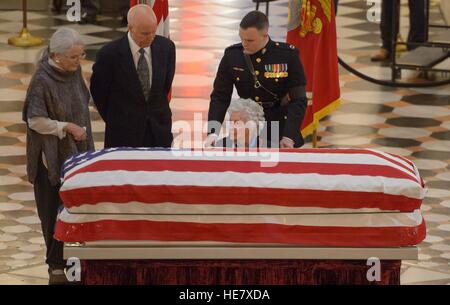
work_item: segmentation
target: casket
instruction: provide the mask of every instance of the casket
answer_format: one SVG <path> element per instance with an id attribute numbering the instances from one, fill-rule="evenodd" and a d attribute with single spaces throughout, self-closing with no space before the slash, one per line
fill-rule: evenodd
<path id="1" fill-rule="evenodd" d="M 62 186 L 60 192 L 65 207 L 58 216 L 55 237 L 66 243 L 66 256 L 76 256 L 87 260 L 162 260 L 166 259 L 185 260 L 239 260 L 318 260 L 366 260 L 371 257 L 397 262 L 402 259 L 414 259 L 418 256 L 416 247 L 425 237 L 425 223 L 419 209 L 425 194 L 424 184 L 415 165 L 410 161 L 399 156 L 369 149 L 318 149 L 227 151 L 217 149 L 198 151 L 190 150 L 113 148 L 75 156 L 66 161 L 62 173 Z"/>

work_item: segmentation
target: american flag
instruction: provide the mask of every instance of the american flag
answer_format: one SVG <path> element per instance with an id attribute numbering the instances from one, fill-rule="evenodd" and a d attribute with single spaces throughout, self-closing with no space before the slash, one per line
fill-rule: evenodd
<path id="1" fill-rule="evenodd" d="M 173 242 L 192 242 L 280 244 L 315 246 L 391 247 L 416 245 L 425 238 L 425 223 L 420 212 L 420 206 L 425 194 L 424 184 L 414 164 L 405 158 L 371 149 L 314 149 L 266 151 L 267 154 L 216 150 L 198 151 L 190 150 L 114 148 L 78 155 L 67 160 L 63 169 L 60 194 L 65 207 L 59 216 L 55 238 L 68 242 L 108 240 L 139 240 Z M 267 155 L 276 155 L 277 162 L 269 166 L 262 166 Z"/>

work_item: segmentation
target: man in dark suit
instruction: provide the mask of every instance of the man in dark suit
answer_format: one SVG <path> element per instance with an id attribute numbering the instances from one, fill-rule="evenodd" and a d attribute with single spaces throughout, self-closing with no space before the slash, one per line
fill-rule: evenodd
<path id="1" fill-rule="evenodd" d="M 155 14 L 150 6 L 142 4 L 132 7 L 128 14 L 128 32 L 125 36 L 106 45 L 98 52 L 96 62 L 93 67 L 90 89 L 95 105 L 106 124 L 105 141 L 105 147 L 170 147 L 173 139 L 171 130 L 172 122 L 172 115 L 168 102 L 168 94 L 171 87 L 175 71 L 175 46 L 169 39 L 156 35 L 157 21 Z"/>

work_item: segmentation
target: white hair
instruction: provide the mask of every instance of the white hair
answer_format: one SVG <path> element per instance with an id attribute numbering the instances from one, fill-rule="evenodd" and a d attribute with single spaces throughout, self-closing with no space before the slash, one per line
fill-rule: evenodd
<path id="1" fill-rule="evenodd" d="M 157 18 L 152 7 L 149 3 L 145 2 L 147 3 L 143 3 L 135 5 L 128 10 L 127 17 L 127 23 L 130 25 L 135 25 L 135 21 L 134 18 L 139 14 L 144 14 L 148 13 L 151 14 L 153 19 L 157 22 Z"/>
<path id="2" fill-rule="evenodd" d="M 85 45 L 79 33 L 71 28 L 63 27 L 55 32 L 50 39 L 49 46 L 49 54 L 66 54 L 68 50 L 69 50 L 75 45 Z"/>
<path id="3" fill-rule="evenodd" d="M 265 120 L 264 111 L 262 106 L 254 101 L 250 99 L 245 99 L 239 98 L 231 101 L 230 105 L 227 110 L 227 112 L 230 116 L 234 112 L 243 112 L 247 114 L 249 121 L 253 121 L 258 127 L 258 132 L 260 133 L 264 124 Z"/>

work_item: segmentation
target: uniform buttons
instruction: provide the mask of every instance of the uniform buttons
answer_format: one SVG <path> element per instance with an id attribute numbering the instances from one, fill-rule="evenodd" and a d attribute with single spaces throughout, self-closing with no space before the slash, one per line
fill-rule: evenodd
<path id="1" fill-rule="evenodd" d="M 237 76 L 236 81 L 240 81 L 240 78 L 238 77 Z"/>
<path id="2" fill-rule="evenodd" d="M 287 116 L 284 116 L 284 119 L 287 120 Z"/>
<path id="3" fill-rule="evenodd" d="M 280 79 L 275 79 L 275 82 L 278 82 L 279 80 Z"/>
<path id="4" fill-rule="evenodd" d="M 256 61 L 258 63 L 260 63 L 261 62 L 261 58 L 257 58 Z"/>
<path id="5" fill-rule="evenodd" d="M 260 100 L 259 96 L 256 96 L 255 99 L 255 101 L 259 102 L 258 101 Z"/>
<path id="6" fill-rule="evenodd" d="M 260 73 L 257 69 L 255 72 L 256 75 L 259 75 Z"/>

